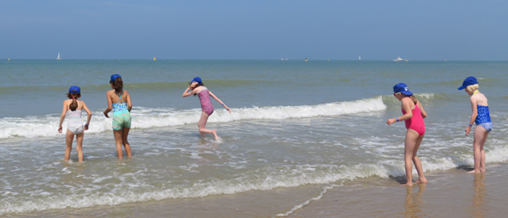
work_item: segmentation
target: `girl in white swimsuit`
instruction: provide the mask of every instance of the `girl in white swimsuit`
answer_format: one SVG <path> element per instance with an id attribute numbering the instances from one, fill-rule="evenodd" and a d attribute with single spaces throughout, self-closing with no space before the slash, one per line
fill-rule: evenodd
<path id="1" fill-rule="evenodd" d="M 78 154 L 78 158 L 79 162 L 83 162 L 82 141 L 83 143 L 84 134 L 83 130 L 88 130 L 89 123 L 92 115 L 90 111 L 84 102 L 76 99 L 81 98 L 80 92 L 80 88 L 76 86 L 72 86 L 69 90 L 69 92 L 67 95 L 69 99 L 64 101 L 63 106 L 61 117 L 59 124 L 58 132 L 62 134 L 62 123 L 67 115 L 66 147 L 65 157 L 65 161 L 68 161 L 70 158 L 70 153 L 72 149 L 72 143 L 75 135 L 76 136 L 77 142 L 76 150 Z M 81 113 L 83 109 L 87 112 L 88 118 L 86 123 L 83 127 L 83 122 L 81 118 Z"/>

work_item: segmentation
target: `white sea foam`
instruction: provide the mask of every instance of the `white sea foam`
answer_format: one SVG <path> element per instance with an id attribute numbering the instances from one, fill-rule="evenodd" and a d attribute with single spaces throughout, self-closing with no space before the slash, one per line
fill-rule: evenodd
<path id="1" fill-rule="evenodd" d="M 434 98 L 435 94 L 433 93 L 418 93 L 420 94 L 415 94 L 416 97 L 419 98 L 429 99 L 430 100 Z"/>
<path id="2" fill-rule="evenodd" d="M 296 166 L 287 165 L 283 166 L 269 166 L 246 173 L 235 179 L 213 179 L 209 181 L 197 181 L 191 184 L 174 185 L 161 189 L 135 178 L 138 176 L 142 177 L 142 172 L 131 173 L 122 175 L 118 178 L 120 182 L 119 184 L 103 186 L 95 184 L 83 187 L 73 187 L 70 193 L 62 193 L 50 195 L 45 195 L 35 191 L 27 197 L 11 197 L 0 200 L 0 214 L 15 213 L 53 209 L 90 207 L 100 205 L 114 205 L 131 202 L 138 202 L 176 198 L 198 198 L 213 195 L 232 194 L 255 190 L 268 190 L 281 187 L 295 187 L 307 184 L 327 184 L 342 180 L 348 180 L 376 175 L 378 170 L 378 165 L 360 165 L 352 167 L 329 165 L 308 165 Z M 314 167 L 318 170 L 307 170 Z M 103 189 L 111 189 L 106 191 Z"/>
<path id="3" fill-rule="evenodd" d="M 290 106 L 271 106 L 263 107 L 233 108 L 232 115 L 223 109 L 217 109 L 208 121 L 212 123 L 223 123 L 242 120 L 262 119 L 273 120 L 322 116 L 332 116 L 384 110 L 386 107 L 382 100 L 381 96 L 374 98 L 314 105 Z M 135 108 L 132 112 L 132 128 L 144 128 L 174 126 L 190 124 L 195 124 L 199 118 L 201 113 L 201 109 L 179 110 L 155 108 L 144 108 Z M 0 119 L 0 138 L 21 137 L 56 136 L 59 120 L 59 114 L 51 114 L 53 115 L 40 116 L 36 117 L 12 118 L 9 117 Z M 95 111 L 90 124 L 90 128 L 86 133 L 96 133 L 111 130 L 111 120 L 104 117 L 100 111 Z M 86 120 L 86 112 L 82 117 Z"/>
<path id="4" fill-rule="evenodd" d="M 206 181 L 201 180 L 186 184 L 178 184 L 168 183 L 162 186 L 151 184 L 141 178 L 144 174 L 143 170 L 131 173 L 114 175 L 120 183 L 113 185 L 105 185 L 96 184 L 113 177 L 97 177 L 91 185 L 72 188 L 71 193 L 48 194 L 39 192 L 29 193 L 29 197 L 20 197 L 18 193 L 12 194 L 12 190 L 5 190 L 0 193 L 5 198 L 0 200 L 0 215 L 11 213 L 15 213 L 53 209 L 93 207 L 100 205 L 115 205 L 132 202 L 141 202 L 153 200 L 188 198 L 199 198 L 213 195 L 232 194 L 256 190 L 270 190 L 276 188 L 296 187 L 311 184 L 324 184 L 337 185 L 343 182 L 363 178 L 376 177 L 385 178 L 401 176 L 405 175 L 402 160 L 384 160 L 374 164 L 362 163 L 348 166 L 344 165 L 289 165 L 275 166 L 271 165 L 245 172 L 241 176 L 229 179 L 213 179 Z M 465 163 L 472 162 L 472 155 L 464 158 L 421 158 L 425 172 L 447 170 L 458 167 Z M 487 159 L 489 163 L 506 161 L 508 154 L 508 146 L 499 146 L 494 148 L 487 153 Z M 285 216 L 304 206 L 313 200 L 320 199 L 327 189 L 326 187 L 320 195 L 296 206 L 291 210 L 277 216 Z"/>

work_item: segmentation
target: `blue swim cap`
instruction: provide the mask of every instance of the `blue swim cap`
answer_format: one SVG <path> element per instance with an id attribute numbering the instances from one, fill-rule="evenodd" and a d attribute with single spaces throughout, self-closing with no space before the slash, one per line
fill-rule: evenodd
<path id="1" fill-rule="evenodd" d="M 113 74 L 112 76 L 111 74 L 110 82 L 112 82 L 116 81 L 117 78 L 121 78 L 122 77 L 118 74 Z"/>
<path id="2" fill-rule="evenodd" d="M 196 77 L 189 83 L 198 82 L 198 84 L 202 84 L 200 85 L 204 84 L 202 83 L 202 79 L 200 77 Z"/>
<path id="3" fill-rule="evenodd" d="M 457 89 L 460 90 L 461 90 L 465 88 L 470 85 L 478 84 L 478 82 L 476 78 L 472 76 L 468 77 L 463 81 L 463 82 L 462 86 Z"/>
<path id="4" fill-rule="evenodd" d="M 69 93 L 74 94 L 80 94 L 80 87 L 76 86 L 71 86 L 69 90 Z"/>
<path id="5" fill-rule="evenodd" d="M 401 93 L 409 96 L 414 94 L 410 91 L 409 90 L 407 85 L 403 83 L 399 83 L 397 84 L 393 87 L 394 94 L 395 93 L 399 92 Z"/>

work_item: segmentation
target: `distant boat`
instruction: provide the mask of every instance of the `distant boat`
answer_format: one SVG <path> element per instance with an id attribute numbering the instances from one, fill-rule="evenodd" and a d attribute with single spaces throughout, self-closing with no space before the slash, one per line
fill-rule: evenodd
<path id="1" fill-rule="evenodd" d="M 396 62 L 403 61 L 409 61 L 404 59 L 403 59 L 399 56 L 398 58 L 392 60 Z"/>
<path id="2" fill-rule="evenodd" d="M 156 61 L 156 57 L 154 55 L 153 60 L 154 61 Z"/>
<path id="3" fill-rule="evenodd" d="M 308 61 L 307 57 L 305 57 L 305 61 Z"/>
<path id="4" fill-rule="evenodd" d="M 56 60 L 61 60 L 60 54 L 59 52 L 57 57 Z"/>
<path id="5" fill-rule="evenodd" d="M 10 58 L 8 58 L 8 61 L 10 61 Z"/>
<path id="6" fill-rule="evenodd" d="M 359 56 L 359 60 L 361 61 L 361 56 Z"/>

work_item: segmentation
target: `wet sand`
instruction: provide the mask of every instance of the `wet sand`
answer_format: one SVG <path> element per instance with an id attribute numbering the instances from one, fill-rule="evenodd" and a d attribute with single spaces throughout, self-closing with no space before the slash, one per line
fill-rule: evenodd
<path id="1" fill-rule="evenodd" d="M 508 176 L 508 171 L 505 170 L 508 164 L 489 164 L 485 174 L 469 174 L 463 169 L 451 170 L 447 172 L 433 173 L 428 173 L 429 184 L 416 184 L 412 187 L 401 186 L 399 178 L 388 181 L 379 180 L 375 182 L 369 181 L 362 181 L 331 189 L 319 200 L 313 202 L 289 215 L 288 217 L 476 217 L 504 217 L 508 212 L 508 187 L 506 183 Z"/>
<path id="2" fill-rule="evenodd" d="M 507 164 L 487 164 L 487 174 L 469 174 L 463 169 L 456 169 L 445 172 L 433 173 L 427 173 L 428 184 L 416 184 L 412 187 L 401 186 L 403 178 L 393 178 L 387 179 L 371 178 L 352 181 L 325 190 L 323 185 L 309 185 L 304 187 L 286 188 L 262 191 L 252 191 L 244 193 L 229 195 L 212 196 L 192 199 L 171 199 L 158 201 L 130 203 L 113 206 L 102 206 L 90 208 L 55 210 L 18 214 L 7 215 L 7 217 L 275 217 L 280 216 L 287 217 L 418 217 L 504 217 L 508 212 L 507 200 L 508 192 L 508 187 L 505 182 L 508 177 Z M 317 198 L 322 193 L 321 197 Z"/>

